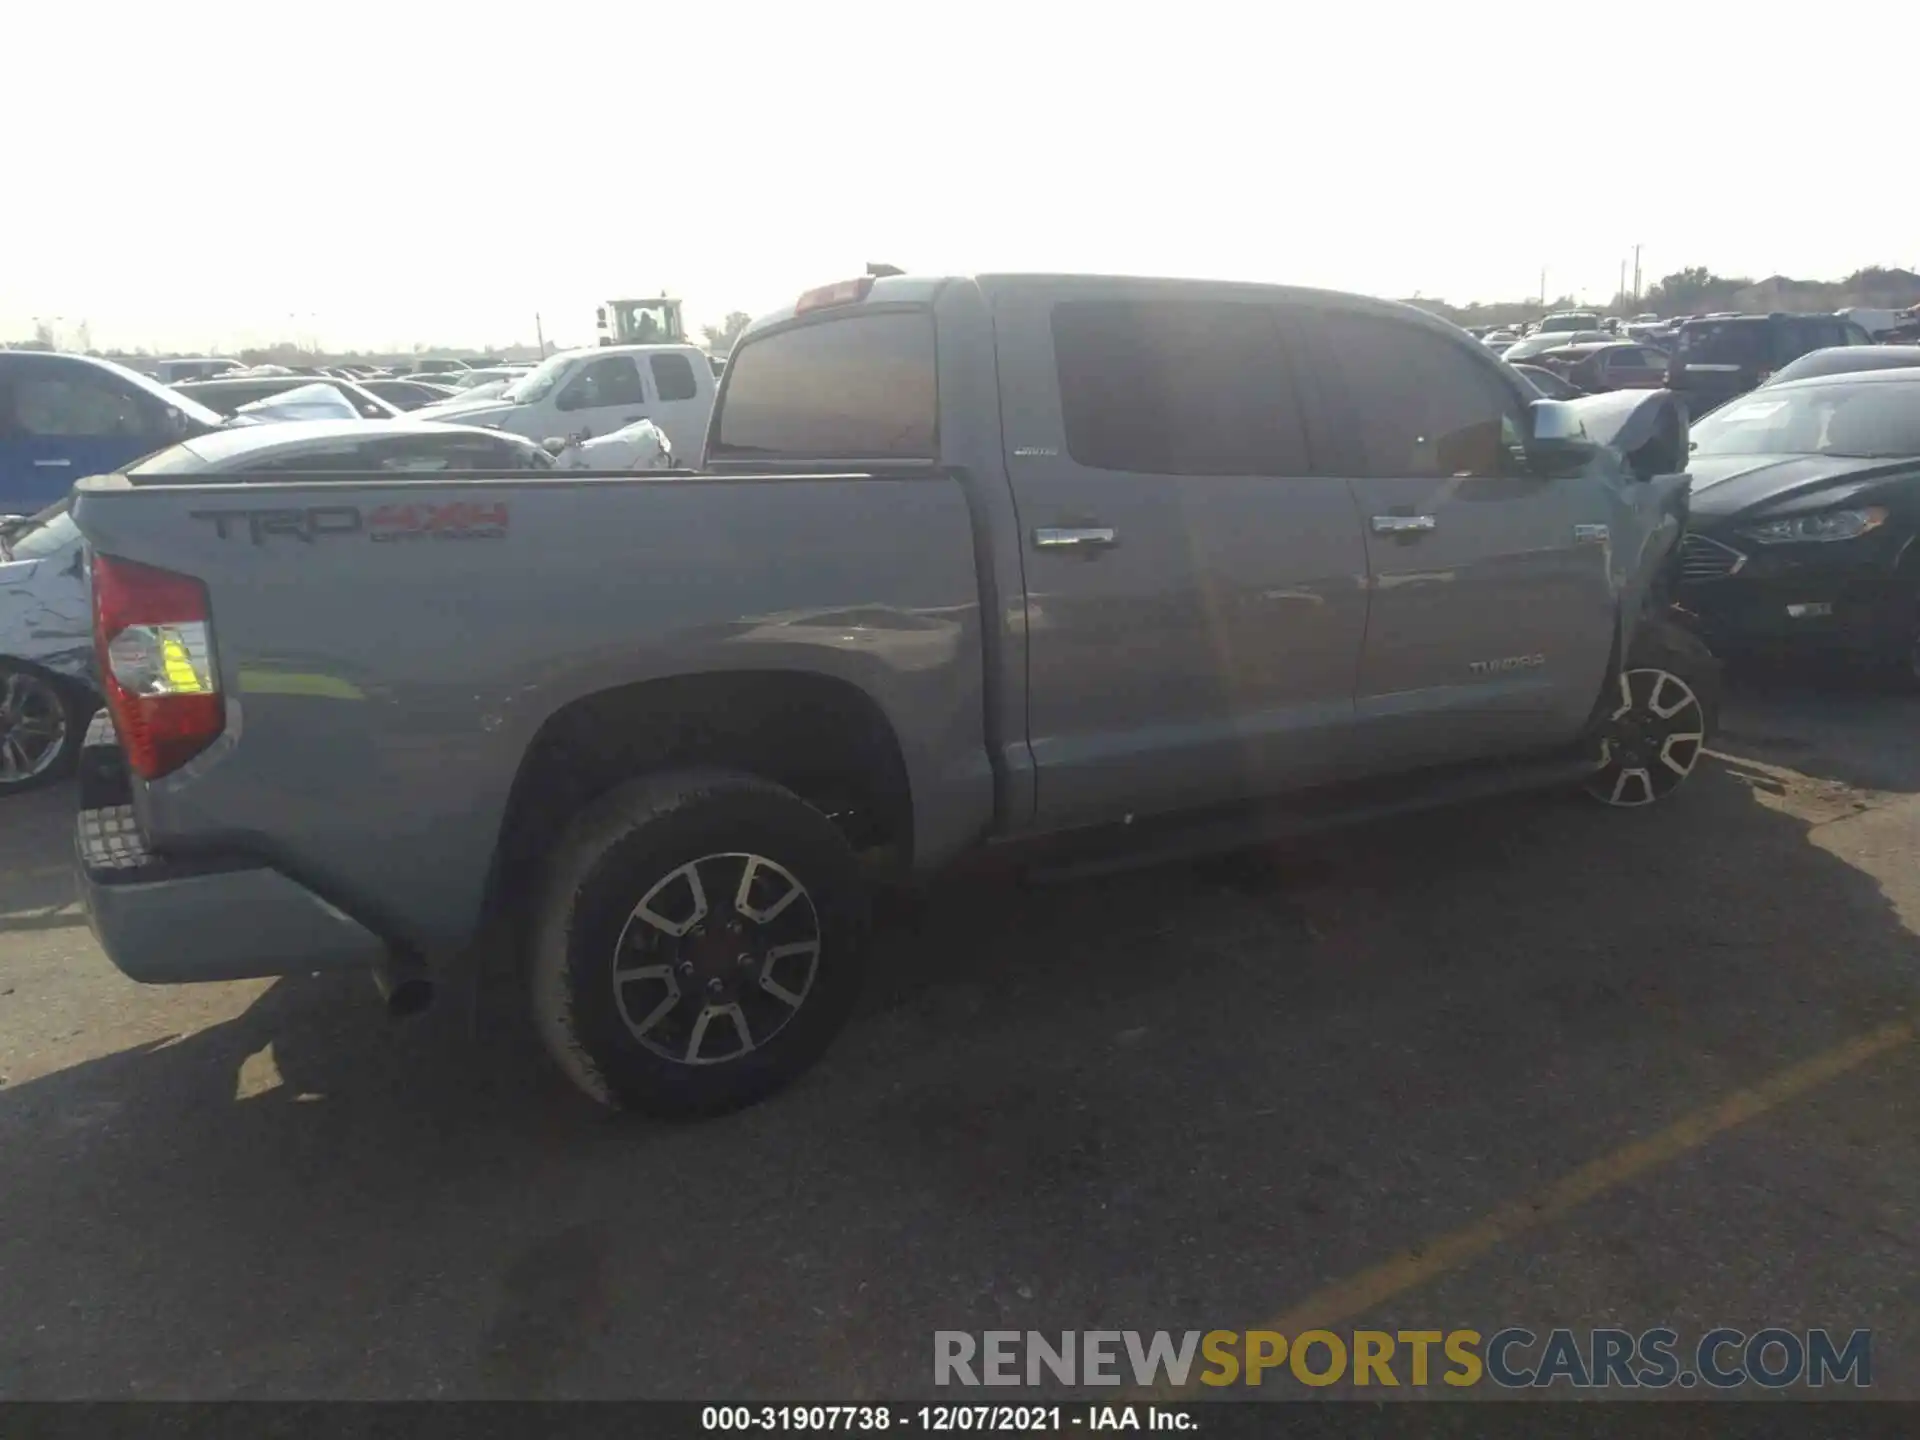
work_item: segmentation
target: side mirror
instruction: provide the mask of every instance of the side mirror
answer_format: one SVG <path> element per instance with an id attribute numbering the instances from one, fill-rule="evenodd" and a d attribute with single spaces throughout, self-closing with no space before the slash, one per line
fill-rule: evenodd
<path id="1" fill-rule="evenodd" d="M 547 437 L 540 442 L 541 448 L 551 456 L 557 457 L 567 449 L 573 442 L 567 437 Z"/>
<path id="2" fill-rule="evenodd" d="M 1546 478 L 1575 474 L 1585 468 L 1598 448 L 1588 431 L 1581 413 L 1569 402 L 1542 399 L 1532 402 L 1529 412 L 1526 451 L 1529 464 L 1536 475 Z"/>

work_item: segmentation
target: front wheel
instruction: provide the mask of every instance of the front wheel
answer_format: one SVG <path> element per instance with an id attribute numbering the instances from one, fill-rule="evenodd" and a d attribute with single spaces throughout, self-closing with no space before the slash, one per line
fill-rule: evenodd
<path id="1" fill-rule="evenodd" d="M 865 898 L 852 848 L 827 816 L 777 784 L 732 771 L 673 773 L 629 782 L 588 807 L 571 827 L 550 868 L 534 937 L 531 993 L 538 1028 L 550 1053 L 578 1087 L 603 1104 L 665 1116 L 707 1115 L 746 1105 L 784 1086 L 819 1057 L 851 1012 L 861 976 L 866 929 Z"/>
<path id="2" fill-rule="evenodd" d="M 1717 727 L 1720 695 L 1720 664 L 1700 640 L 1664 619 L 1644 624 L 1603 706 L 1594 736 L 1600 765 L 1585 783 L 1587 793 L 1608 806 L 1635 809 L 1653 804 L 1676 792 L 1694 771 Z"/>

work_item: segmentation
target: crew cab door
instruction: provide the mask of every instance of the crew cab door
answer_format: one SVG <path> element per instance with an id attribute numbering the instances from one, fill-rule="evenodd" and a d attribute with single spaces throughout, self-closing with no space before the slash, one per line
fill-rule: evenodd
<path id="1" fill-rule="evenodd" d="M 628 353 L 596 357 L 577 367 L 554 396 L 555 428 L 549 432 L 587 438 L 602 435 L 649 417 L 645 385 L 635 356 Z"/>
<path id="2" fill-rule="evenodd" d="M 1028 640 L 1028 720 L 1041 828 L 1066 828 L 1238 800 L 1314 783 L 1337 773 L 1352 726 L 1355 671 L 1365 616 L 1365 550 L 1347 483 L 1316 465 L 1273 306 L 1266 300 L 1197 297 L 1191 288 L 1051 281 L 1001 283 L 994 296 L 1004 444 L 1023 546 Z"/>
<path id="3" fill-rule="evenodd" d="M 714 393 L 714 381 L 710 365 L 690 354 L 667 351 L 646 355 L 646 382 L 651 393 L 645 414 L 665 433 L 680 464 L 695 464 L 704 444 Z"/>
<path id="4" fill-rule="evenodd" d="M 1604 478 L 1544 479 L 1529 470 L 1524 451 L 1528 401 L 1498 364 L 1469 343 L 1418 321 L 1330 307 L 1314 314 L 1306 344 L 1327 429 L 1341 437 L 1343 458 L 1366 532 L 1370 602 L 1356 695 L 1357 739 L 1366 768 L 1374 773 L 1500 755 L 1576 739 L 1600 690 L 1614 635 L 1614 603 L 1607 565 L 1609 502 Z"/>

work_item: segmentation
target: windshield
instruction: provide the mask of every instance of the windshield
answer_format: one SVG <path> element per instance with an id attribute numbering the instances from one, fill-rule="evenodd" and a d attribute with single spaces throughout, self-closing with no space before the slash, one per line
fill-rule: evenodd
<path id="1" fill-rule="evenodd" d="M 515 381 L 502 392 L 501 398 L 515 404 L 532 403 L 542 399 L 554 390 L 560 381 L 576 362 L 579 357 L 573 354 L 563 354 L 551 357 L 521 378 Z"/>
<path id="2" fill-rule="evenodd" d="M 1597 316 L 1589 313 L 1571 313 L 1545 317 L 1540 324 L 1539 331 L 1545 333 L 1579 331 L 1592 329 L 1598 322 Z"/>
<path id="3" fill-rule="evenodd" d="M 1698 455 L 1828 455 L 1865 458 L 1920 457 L 1920 383 L 1842 383 L 1759 391 L 1713 412 L 1692 426 L 1693 452 Z"/>
<path id="4" fill-rule="evenodd" d="M 69 501 L 64 500 L 8 530 L 0 530 L 0 560 L 25 561 L 51 557 L 79 542 L 81 536 L 69 513 Z"/>

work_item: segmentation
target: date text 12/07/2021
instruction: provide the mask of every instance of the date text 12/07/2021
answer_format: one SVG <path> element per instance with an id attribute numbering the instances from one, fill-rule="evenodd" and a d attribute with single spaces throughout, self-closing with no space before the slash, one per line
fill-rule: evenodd
<path id="1" fill-rule="evenodd" d="M 927 1432 L 1059 1433 L 1064 1430 L 1185 1432 L 1199 1428 L 1195 1416 L 1186 1407 L 1151 1404 L 1109 1404 L 1032 1406 L 979 1404 L 893 1405 L 845 1405 L 707 1406 L 701 1410 L 701 1430 L 715 1432 Z"/>

